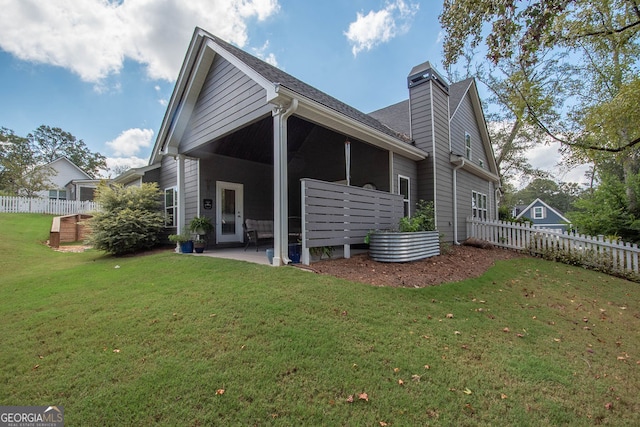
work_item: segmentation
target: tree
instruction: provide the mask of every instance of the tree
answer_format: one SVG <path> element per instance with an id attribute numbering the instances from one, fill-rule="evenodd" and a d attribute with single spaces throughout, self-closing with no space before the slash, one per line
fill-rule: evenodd
<path id="1" fill-rule="evenodd" d="M 164 218 L 161 208 L 161 201 L 162 195 L 156 183 L 144 183 L 139 187 L 134 186 L 126 187 L 118 184 L 112 185 L 102 182 L 96 191 L 95 200 L 101 205 L 101 210 L 93 215 L 90 221 L 91 233 L 89 241 L 94 247 L 114 255 L 121 255 L 151 248 L 159 244 L 161 232 L 164 228 Z"/>
<path id="2" fill-rule="evenodd" d="M 539 127 L 551 137 L 568 146 L 583 150 L 621 152 L 640 143 L 640 135 L 629 131 L 622 132 L 612 148 L 609 142 L 590 138 L 592 131 L 582 123 L 583 112 L 592 107 L 611 100 L 636 76 L 639 49 L 638 42 L 640 31 L 640 11 L 636 0 L 544 0 L 530 1 L 506 0 L 499 2 L 491 0 L 446 0 L 440 18 L 445 34 L 445 66 L 455 64 L 469 46 L 474 50 L 484 42 L 487 58 L 495 66 L 510 61 L 528 67 L 545 61 L 545 56 L 550 50 L 563 58 L 566 66 L 563 73 L 571 72 L 575 77 L 572 81 L 582 83 L 573 87 L 575 96 L 568 97 L 563 109 L 569 114 L 562 115 L 566 120 L 547 121 L 538 105 L 550 92 L 539 85 L 533 85 L 529 91 L 520 94 L 528 112 Z M 634 110 L 624 109 L 623 116 L 633 115 Z M 618 128 L 616 123 L 611 123 L 614 133 Z M 486 26 L 489 30 L 484 39 Z M 556 73 L 556 78 L 565 77 Z"/>
<path id="3" fill-rule="evenodd" d="M 36 156 L 31 148 L 30 142 L 25 138 L 17 136 L 13 131 L 3 127 L 0 130 L 0 189 L 3 189 L 6 193 L 18 196 L 33 197 L 39 192 L 47 189 L 51 187 L 51 183 L 50 179 L 56 172 L 45 165 L 38 163 Z"/>
<path id="4" fill-rule="evenodd" d="M 27 135 L 27 139 L 31 142 L 33 149 L 36 150 L 38 160 L 44 163 L 49 163 L 63 156 L 67 157 L 74 164 L 94 178 L 98 176 L 101 170 L 106 169 L 106 157 L 99 153 L 92 153 L 82 139 L 78 140 L 74 135 L 59 128 L 42 125 L 33 132 Z"/>
<path id="5" fill-rule="evenodd" d="M 528 204 L 539 198 L 548 204 L 561 212 L 565 213 L 572 209 L 572 204 L 580 197 L 582 191 L 577 183 L 558 183 L 550 179 L 545 179 L 539 178 L 534 180 L 522 190 L 515 192 L 512 199 L 515 204 Z"/>

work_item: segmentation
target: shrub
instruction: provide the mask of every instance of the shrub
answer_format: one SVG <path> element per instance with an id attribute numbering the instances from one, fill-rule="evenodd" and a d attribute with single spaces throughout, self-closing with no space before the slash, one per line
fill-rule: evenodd
<path id="1" fill-rule="evenodd" d="M 421 199 L 417 204 L 417 209 L 412 217 L 405 217 L 400 220 L 399 225 L 399 231 L 404 232 L 435 231 L 434 206 L 433 202 L 427 202 Z"/>
<path id="2" fill-rule="evenodd" d="M 96 213 L 89 222 L 92 232 L 88 240 L 94 247 L 114 255 L 121 255 L 155 247 L 160 242 L 160 234 L 164 227 L 164 220 L 161 210 L 161 193 L 155 183 L 145 183 L 140 187 L 124 187 L 118 184 L 112 185 L 101 183 L 96 192 L 96 200 L 101 206 L 101 211 Z"/>

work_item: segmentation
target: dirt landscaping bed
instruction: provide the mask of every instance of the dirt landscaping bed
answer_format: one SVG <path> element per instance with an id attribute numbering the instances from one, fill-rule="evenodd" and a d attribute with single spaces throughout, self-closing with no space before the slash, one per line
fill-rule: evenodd
<path id="1" fill-rule="evenodd" d="M 356 255 L 349 259 L 341 259 L 323 260 L 312 264 L 311 269 L 320 274 L 330 275 L 358 282 L 370 284 L 376 286 L 411 287 L 419 288 L 467 279 L 482 276 L 496 261 L 526 256 L 517 252 L 498 248 L 484 249 L 468 246 L 453 246 L 445 254 L 418 261 L 406 263 L 382 263 L 371 260 L 367 254 Z"/>

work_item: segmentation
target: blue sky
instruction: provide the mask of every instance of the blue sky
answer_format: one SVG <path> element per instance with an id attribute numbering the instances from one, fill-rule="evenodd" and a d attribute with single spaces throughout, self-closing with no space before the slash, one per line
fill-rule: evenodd
<path id="1" fill-rule="evenodd" d="M 443 1 L 379 0 L 334 0 L 312 1 L 288 0 L 188 0 L 0 0 L 0 124 L 23 137 L 42 124 L 59 127 L 84 140 L 90 149 L 106 155 L 111 168 L 119 165 L 140 166 L 146 164 L 194 28 L 198 26 L 270 62 L 300 79 L 365 112 L 376 110 L 407 98 L 406 78 L 412 67 L 429 59 L 442 72 L 439 16 Z"/>

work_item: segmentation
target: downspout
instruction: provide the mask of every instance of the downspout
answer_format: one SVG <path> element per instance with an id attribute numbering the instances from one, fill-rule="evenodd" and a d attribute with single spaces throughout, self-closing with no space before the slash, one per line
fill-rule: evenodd
<path id="1" fill-rule="evenodd" d="M 291 102 L 288 107 L 281 105 L 277 106 L 273 109 L 274 125 L 274 256 L 272 265 L 277 266 L 289 264 L 291 262 L 288 256 L 288 186 L 287 143 L 288 139 L 287 134 L 287 119 L 298 109 L 298 100 L 294 98 Z"/>
<path id="2" fill-rule="evenodd" d="M 462 163 L 453 169 L 453 212 L 454 220 L 453 224 L 454 244 L 456 245 L 460 245 L 460 242 L 458 240 L 458 217 L 457 210 L 458 212 L 457 187 L 457 170 L 463 167 L 465 163 L 465 159 L 461 159 Z"/>

